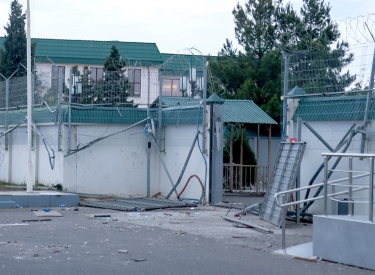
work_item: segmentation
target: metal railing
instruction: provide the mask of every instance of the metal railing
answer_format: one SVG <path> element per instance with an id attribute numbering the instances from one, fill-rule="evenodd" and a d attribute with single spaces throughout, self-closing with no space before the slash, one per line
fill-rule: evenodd
<path id="1" fill-rule="evenodd" d="M 275 201 L 278 206 L 282 208 L 283 213 L 282 224 L 282 248 L 285 249 L 285 223 L 288 206 L 324 199 L 324 215 L 328 216 L 328 199 L 339 202 L 348 204 L 348 213 L 350 216 L 354 214 L 352 206 L 356 203 L 364 203 L 369 205 L 368 216 L 369 222 L 373 223 L 373 205 L 374 187 L 373 183 L 374 177 L 374 166 L 375 154 L 363 154 L 341 153 L 322 153 L 324 160 L 324 179 L 322 183 L 312 185 L 276 193 L 275 196 Z M 287 202 L 287 198 L 293 193 L 314 188 L 323 187 L 324 191 L 323 195 L 301 200 L 291 202 Z M 348 169 L 328 169 L 328 162 L 333 157 L 348 158 Z M 369 159 L 369 171 L 353 170 L 353 158 Z M 338 179 L 330 181 L 327 181 L 333 172 L 343 173 L 347 173 L 348 177 Z M 354 192 L 362 191 L 368 189 L 368 198 L 363 197 L 357 198 L 353 197 Z M 354 179 L 364 178 L 362 177 L 369 177 L 368 184 L 366 185 L 360 185 L 353 182 Z M 341 200 L 334 197 L 336 197 L 344 194 L 348 194 L 347 200 Z M 336 192 L 336 188 L 338 185 L 342 188 L 347 188 L 347 190 Z M 328 193 L 328 187 L 331 186 L 331 193 Z M 280 202 L 279 197 L 282 197 L 282 202 Z M 342 182 L 348 183 L 343 185 Z"/>
<path id="2" fill-rule="evenodd" d="M 254 165 L 249 165 L 233 164 L 223 163 L 223 190 L 233 192 L 254 192 L 258 193 L 261 192 L 265 192 L 268 182 L 268 174 L 269 168 L 268 166 Z"/>

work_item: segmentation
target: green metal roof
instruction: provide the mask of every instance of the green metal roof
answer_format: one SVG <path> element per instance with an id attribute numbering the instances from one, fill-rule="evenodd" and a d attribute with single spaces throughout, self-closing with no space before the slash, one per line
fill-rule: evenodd
<path id="1" fill-rule="evenodd" d="M 126 125 L 133 124 L 148 117 L 146 108 L 89 106 L 72 106 L 71 111 L 72 115 L 71 120 L 72 123 L 103 124 L 121 124 Z M 196 98 L 168 97 L 163 97 L 162 122 L 163 126 L 168 125 L 193 125 L 202 122 L 202 105 L 200 104 L 202 99 Z M 230 123 L 267 124 L 278 124 L 251 100 L 224 100 L 224 122 Z M 57 123 L 57 112 L 52 112 L 46 107 L 39 107 L 33 109 L 33 119 L 35 123 Z M 14 125 L 25 119 L 27 109 L 17 109 L 8 111 L 8 125 Z M 156 125 L 158 125 L 159 109 L 155 108 L 157 104 L 153 103 L 154 108 L 150 108 L 150 114 L 154 119 Z M 68 114 L 68 106 L 64 105 L 62 109 L 62 118 L 64 123 L 68 123 L 69 119 Z M 5 111 L 0 111 L 0 124 L 5 124 Z M 56 109 L 56 106 L 51 106 L 52 111 Z"/>
<path id="2" fill-rule="evenodd" d="M 224 100 L 224 122 L 238 123 L 259 124 L 279 124 L 274 120 L 258 106 L 254 102 L 250 100 Z"/>
<path id="3" fill-rule="evenodd" d="M 215 92 L 214 94 L 213 94 L 207 99 L 206 104 L 210 105 L 215 104 L 224 104 L 224 100 L 219 97 Z"/>
<path id="4" fill-rule="evenodd" d="M 105 58 L 110 55 L 111 45 L 115 45 L 118 49 L 121 55 L 122 59 L 126 60 L 127 64 L 132 65 L 137 61 L 137 65 L 158 65 L 163 63 L 162 57 L 156 44 L 152 43 L 127 42 L 115 41 L 74 40 L 55 39 L 33 38 L 31 42 L 37 42 L 36 51 L 36 56 L 37 62 L 51 62 L 47 59 L 49 58 L 56 63 L 87 64 L 104 64 Z M 3 48 L 4 37 L 0 37 L 0 47 Z"/>
<path id="5" fill-rule="evenodd" d="M 291 90 L 289 91 L 287 95 L 289 96 L 296 95 L 304 95 L 307 93 L 304 90 L 297 86 L 296 86 Z"/>
<path id="6" fill-rule="evenodd" d="M 251 100 L 230 100 L 224 99 L 224 122 L 229 123 L 237 123 L 260 124 L 277 124 L 277 122 L 275 121 Z M 163 97 L 163 101 L 162 103 L 163 107 L 191 106 L 199 105 L 202 100 L 201 98 L 195 98 L 173 97 Z M 159 97 L 154 101 L 153 106 L 157 106 L 159 101 Z"/>
<path id="7" fill-rule="evenodd" d="M 299 105 L 293 117 L 294 122 L 299 116 L 302 120 L 309 121 L 360 121 L 364 119 L 367 95 L 354 95 L 352 96 L 329 97 L 311 98 L 304 98 L 299 101 Z M 372 98 L 369 111 L 369 119 L 375 119 L 375 98 Z"/>

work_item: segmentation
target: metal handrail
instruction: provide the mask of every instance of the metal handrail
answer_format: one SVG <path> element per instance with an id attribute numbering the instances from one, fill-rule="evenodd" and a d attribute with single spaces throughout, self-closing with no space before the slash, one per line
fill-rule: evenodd
<path id="1" fill-rule="evenodd" d="M 279 192 L 274 194 L 276 204 L 280 207 L 295 205 L 301 203 L 313 201 L 321 199 L 325 198 L 323 197 L 325 196 L 320 196 L 308 199 L 300 200 L 287 203 L 280 203 L 278 197 L 281 196 L 285 196 L 286 194 L 293 193 L 297 191 L 300 191 L 317 187 L 324 186 L 324 183 L 318 183 L 320 184 L 316 184 L 304 187 L 292 189 L 285 191 Z M 332 197 L 337 195 L 346 194 L 350 192 L 348 191 L 343 191 L 336 193 L 327 195 L 328 197 Z M 349 176 L 348 178 L 344 178 L 335 180 L 328 182 L 328 184 L 336 183 L 337 182 L 341 182 L 349 179 Z M 368 176 L 369 174 L 370 173 L 367 173 L 363 174 L 352 177 L 352 179 L 354 179 Z M 354 190 L 352 191 L 359 191 L 367 189 L 369 187 L 362 187 Z"/>
<path id="2" fill-rule="evenodd" d="M 369 196 L 367 202 L 369 206 L 369 222 L 373 223 L 373 210 L 374 188 L 373 182 L 374 178 L 374 168 L 375 154 L 341 153 L 322 153 L 324 160 L 324 179 L 323 183 L 313 185 L 279 192 L 274 195 L 276 204 L 282 208 L 283 215 L 282 228 L 282 248 L 285 249 L 285 223 L 287 210 L 288 206 L 295 205 L 301 203 L 323 199 L 324 199 L 324 214 L 328 216 L 328 207 L 327 200 L 329 199 L 335 201 L 339 201 L 333 197 L 344 194 L 349 194 L 349 200 L 346 202 L 349 203 L 349 215 L 353 215 L 351 204 L 356 203 L 364 203 L 366 202 L 354 201 L 352 196 L 353 192 L 369 189 Z M 298 191 L 307 190 L 313 188 L 320 187 L 324 185 L 324 195 L 311 198 L 287 203 L 286 199 L 288 194 Z M 328 170 L 328 162 L 331 157 L 345 157 L 349 158 L 349 170 Z M 359 175 L 353 176 L 353 173 L 364 172 L 353 170 L 353 158 L 370 158 L 370 171 Z M 337 192 L 328 193 L 327 189 L 328 185 L 336 186 L 338 182 L 342 182 L 347 180 L 350 184 L 340 185 L 348 188 L 348 190 Z M 330 181 L 328 181 L 328 171 L 333 172 L 345 172 L 349 173 L 349 177 Z M 366 177 L 369 176 L 369 181 L 368 186 L 363 186 L 355 188 L 352 181 L 358 178 Z M 279 196 L 283 196 L 283 203 L 279 202 Z"/>

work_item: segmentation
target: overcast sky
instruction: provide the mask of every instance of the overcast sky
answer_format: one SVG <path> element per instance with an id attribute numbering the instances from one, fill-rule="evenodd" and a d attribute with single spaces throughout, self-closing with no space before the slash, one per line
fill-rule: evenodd
<path id="1" fill-rule="evenodd" d="M 31 37 L 41 38 L 100 40 L 113 40 L 137 42 L 155 42 L 162 53 L 182 53 L 187 48 L 195 47 L 205 54 L 216 55 L 227 38 L 235 42 L 233 17 L 231 12 L 238 1 L 242 6 L 246 1 L 244 0 L 131 0 L 30 0 L 31 14 Z M 348 17 L 355 17 L 375 12 L 375 0 L 331 0 L 331 17 L 335 20 L 341 20 Z M 0 0 L 0 26 L 5 26 L 8 21 L 11 0 Z M 292 0 L 293 6 L 298 9 L 302 6 L 302 0 Z M 27 0 L 19 0 L 26 11 Z M 5 35 L 5 30 L 0 28 L 0 36 Z"/>

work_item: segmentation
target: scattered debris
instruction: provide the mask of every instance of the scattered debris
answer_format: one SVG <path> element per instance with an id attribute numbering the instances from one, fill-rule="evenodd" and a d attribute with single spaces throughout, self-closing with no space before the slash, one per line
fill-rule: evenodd
<path id="1" fill-rule="evenodd" d="M 319 262 L 319 259 L 317 258 L 307 258 L 296 256 L 291 258 L 293 259 L 305 261 L 317 263 Z"/>
<path id="2" fill-rule="evenodd" d="M 50 211 L 45 212 L 47 211 L 33 211 L 34 215 L 35 215 L 39 217 L 63 217 L 63 215 L 56 211 L 54 211 L 48 210 Z"/>
<path id="3" fill-rule="evenodd" d="M 146 259 L 142 258 L 138 259 L 130 259 L 135 262 L 139 262 L 146 261 Z"/>
<path id="4" fill-rule="evenodd" d="M 265 242 L 265 246 L 268 247 L 272 247 L 272 244 L 268 242 Z"/>
<path id="5" fill-rule="evenodd" d="M 36 253 L 32 255 L 34 256 L 32 257 L 39 257 L 40 255 Z"/>
<path id="6" fill-rule="evenodd" d="M 176 232 L 173 232 L 178 235 L 183 235 L 187 234 L 187 232 L 180 230 Z"/>
<path id="7" fill-rule="evenodd" d="M 232 236 L 232 238 L 247 238 L 244 236 Z"/>
<path id="8" fill-rule="evenodd" d="M 168 213 L 162 213 L 167 216 L 172 216 L 172 214 Z"/>
<path id="9" fill-rule="evenodd" d="M 111 217 L 111 215 L 94 215 L 94 218 L 106 218 Z"/>
<path id="10" fill-rule="evenodd" d="M 257 225 L 252 223 L 239 220 L 234 219 L 227 217 L 223 217 L 222 215 L 222 218 L 228 221 L 245 225 L 249 227 L 257 230 L 264 233 L 272 233 L 274 232 L 268 229 L 268 228 Z"/>
<path id="11" fill-rule="evenodd" d="M 192 221 L 171 221 L 168 223 L 174 224 L 189 223 L 195 223 Z"/>
<path id="12" fill-rule="evenodd" d="M 74 211 L 79 211 L 79 209 L 80 208 L 76 207 L 75 206 Z"/>
<path id="13" fill-rule="evenodd" d="M 153 198 L 157 198 L 158 195 L 161 195 L 161 192 L 160 192 L 156 193 L 156 194 L 151 197 Z"/>
<path id="14" fill-rule="evenodd" d="M 128 254 L 128 250 L 118 250 L 118 253 Z"/>
<path id="15" fill-rule="evenodd" d="M 40 222 L 51 221 L 51 219 L 35 219 L 31 220 L 22 220 L 22 222 Z"/>

